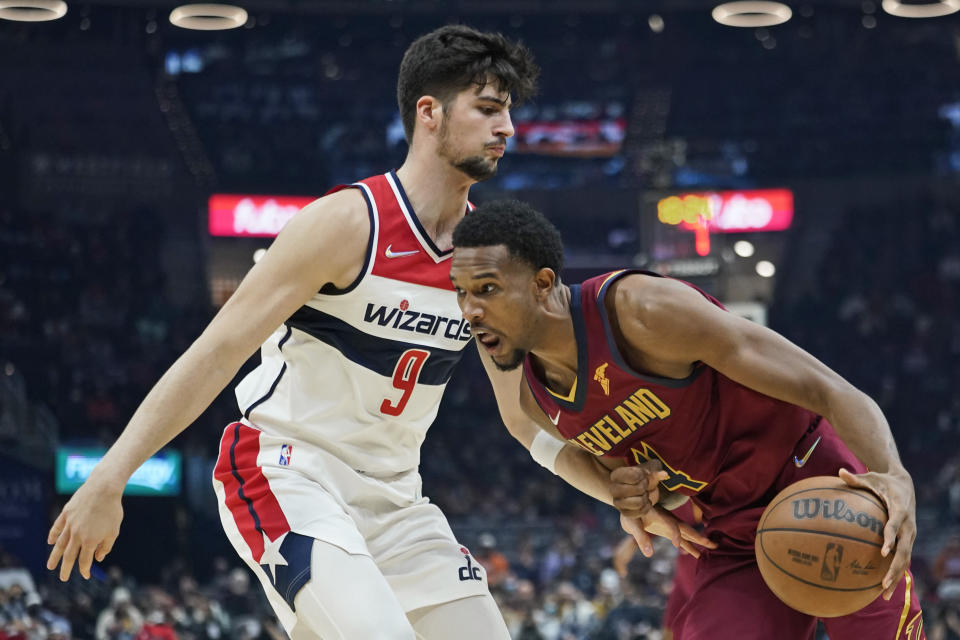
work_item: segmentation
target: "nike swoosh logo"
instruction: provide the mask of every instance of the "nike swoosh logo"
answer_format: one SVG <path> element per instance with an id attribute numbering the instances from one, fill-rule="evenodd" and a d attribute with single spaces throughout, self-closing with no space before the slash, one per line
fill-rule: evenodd
<path id="1" fill-rule="evenodd" d="M 558 424 L 559 420 L 562 410 L 558 409 L 556 416 L 548 416 L 554 426 Z"/>
<path id="2" fill-rule="evenodd" d="M 795 456 L 793 461 L 796 467 L 800 468 L 804 466 L 810 457 L 814 450 L 818 445 L 821 440 L 822 436 L 817 438 L 815 442 L 811 446 L 801 460 Z"/>
<path id="3" fill-rule="evenodd" d="M 396 258 L 408 256 L 413 255 L 419 253 L 419 250 L 401 251 L 396 252 L 392 251 L 392 244 L 386 248 L 385 253 L 386 258 Z"/>

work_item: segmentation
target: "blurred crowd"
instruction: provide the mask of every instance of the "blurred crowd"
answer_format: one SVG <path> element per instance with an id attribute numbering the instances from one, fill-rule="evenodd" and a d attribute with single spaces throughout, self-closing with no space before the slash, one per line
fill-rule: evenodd
<path id="1" fill-rule="evenodd" d="M 87 640 L 281 640 L 287 637 L 271 614 L 265 598 L 258 585 L 251 585 L 251 575 L 244 569 L 229 566 L 221 557 L 216 559 L 212 576 L 203 586 L 179 566 L 166 572 L 161 584 L 141 585 L 113 565 L 107 572 L 96 568 L 90 581 L 75 581 L 65 584 L 46 577 L 36 585 L 26 570 L 17 566 L 8 553 L 0 555 L 0 640 L 68 640 L 72 638 Z"/>
<path id="2" fill-rule="evenodd" d="M 163 295 L 164 278 L 158 253 L 161 223 L 146 210 L 123 212 L 96 220 L 79 215 L 73 223 L 66 216 L 23 215 L 10 208 L 0 209 L 0 351 L 28 380 L 28 389 L 34 399 L 50 405 L 59 420 L 63 438 L 79 437 L 95 442 L 110 442 L 162 370 L 187 346 L 189 318 L 177 317 Z"/>
<path id="3" fill-rule="evenodd" d="M 743 30 L 718 30 L 715 23 L 694 13 L 659 16 L 659 29 L 644 14 L 552 12 L 537 16 L 482 14 L 463 19 L 471 25 L 523 39 L 543 66 L 540 93 L 529 111 L 515 110 L 519 148 L 523 148 L 526 124 L 609 123 L 611 110 L 623 114 L 630 134 L 624 146 L 595 157 L 560 152 L 555 155 L 507 154 L 502 172 L 488 186 L 504 190 L 531 187 L 566 189 L 590 184 L 634 186 L 655 176 L 709 185 L 734 184 L 743 179 L 778 180 L 855 171 L 929 171 L 949 165 L 941 159 L 957 146 L 949 115 L 956 102 L 949 81 L 958 79 L 953 60 L 953 37 L 949 29 L 921 29 L 880 16 L 884 31 L 864 29 L 857 11 L 821 6 L 774 30 L 759 29 L 746 38 Z M 379 170 L 384 163 L 398 164 L 406 147 L 398 142 L 393 89 L 400 55 L 411 40 L 450 19 L 440 14 L 407 15 L 372 21 L 366 16 L 339 16 L 311 24 L 277 15 L 228 41 L 189 49 L 197 64 L 175 78 L 224 185 L 234 188 L 301 188 L 350 180 Z M 576 147 L 577 134 L 561 126 L 563 143 Z M 168 56 L 185 54 L 187 45 L 172 41 Z M 588 109 L 570 114 L 571 103 L 587 104 Z M 763 79 L 763 100 L 756 100 L 759 78 Z M 603 137 L 606 142 L 619 142 L 617 134 Z"/>
<path id="4" fill-rule="evenodd" d="M 214 558 L 212 574 L 201 583 L 184 564 L 173 561 L 158 584 L 141 584 L 114 565 L 106 571 L 96 568 L 90 581 L 73 580 L 65 585 L 46 575 L 36 585 L 30 573 L 7 554 L 0 554 L 0 640 L 282 640 L 287 637 L 276 621 L 260 587 L 237 561 Z M 654 557 L 649 560 L 635 553 L 616 527 L 561 518 L 552 542 L 538 550 L 527 537 L 516 547 L 501 550 L 494 532 L 482 532 L 471 552 L 486 569 L 491 590 L 500 607 L 514 640 L 663 640 L 663 616 L 676 560 L 675 550 L 666 541 L 658 540 Z M 924 607 L 926 632 L 929 640 L 949 640 L 960 636 L 960 537 L 954 537 L 939 552 L 933 572 L 925 577 L 917 571 L 915 584 Z M 821 628 L 817 640 L 828 640 Z"/>

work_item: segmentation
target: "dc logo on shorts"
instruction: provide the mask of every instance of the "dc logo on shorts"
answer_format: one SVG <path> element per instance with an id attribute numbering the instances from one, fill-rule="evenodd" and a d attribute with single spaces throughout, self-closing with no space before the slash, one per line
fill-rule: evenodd
<path id="1" fill-rule="evenodd" d="M 292 445 L 283 444 L 280 451 L 279 464 L 282 466 L 289 466 L 291 461 L 292 453 Z"/>
<path id="2" fill-rule="evenodd" d="M 460 550 L 464 555 L 466 562 L 466 566 L 459 567 L 459 581 L 465 581 L 472 580 L 483 581 L 478 567 L 473 565 L 469 551 L 464 547 L 460 547 Z"/>

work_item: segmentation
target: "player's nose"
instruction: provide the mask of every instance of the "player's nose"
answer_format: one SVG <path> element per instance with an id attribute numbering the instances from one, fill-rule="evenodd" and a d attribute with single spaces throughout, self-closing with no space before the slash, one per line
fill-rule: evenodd
<path id="1" fill-rule="evenodd" d="M 496 137 L 508 138 L 514 135 L 515 131 L 509 111 L 503 110 L 501 116 L 498 120 L 495 128 L 493 132 Z"/>
<path id="2" fill-rule="evenodd" d="M 463 317 L 472 324 L 474 324 L 483 318 L 483 310 L 477 298 L 471 294 L 467 293 L 463 298 L 461 302 L 461 312 Z"/>

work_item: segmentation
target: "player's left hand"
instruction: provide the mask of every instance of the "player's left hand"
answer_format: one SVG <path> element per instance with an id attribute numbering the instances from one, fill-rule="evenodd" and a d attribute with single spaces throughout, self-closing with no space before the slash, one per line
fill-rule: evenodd
<path id="1" fill-rule="evenodd" d="M 880 554 L 885 557 L 895 550 L 895 554 L 887 573 L 882 580 L 883 596 L 885 600 L 890 600 L 901 578 L 909 568 L 913 544 L 916 537 L 916 505 L 914 487 L 912 479 L 906 469 L 902 469 L 889 473 L 870 472 L 862 474 L 853 474 L 845 469 L 840 470 L 839 477 L 850 486 L 867 489 L 880 497 L 886 506 L 888 514 L 887 522 L 884 531 L 884 541 Z"/>

